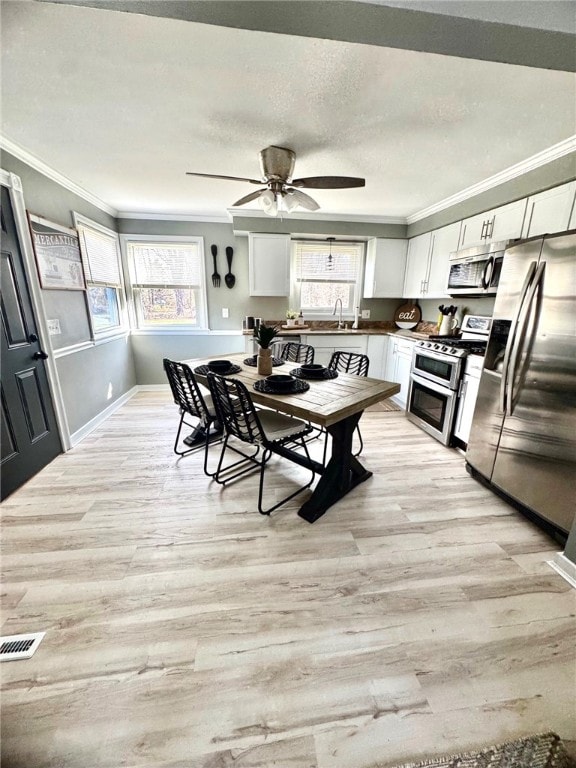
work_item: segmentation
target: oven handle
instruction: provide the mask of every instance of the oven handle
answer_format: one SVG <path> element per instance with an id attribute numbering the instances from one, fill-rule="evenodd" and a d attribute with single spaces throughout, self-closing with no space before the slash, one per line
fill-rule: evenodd
<path id="1" fill-rule="evenodd" d="M 417 374 L 411 373 L 411 379 L 417 383 L 439 394 L 443 394 L 451 398 L 457 398 L 457 390 L 451 389 L 447 386 L 440 385 Z"/>
<path id="2" fill-rule="evenodd" d="M 500 395 L 499 399 L 501 412 L 505 414 L 507 409 L 506 394 L 508 388 L 507 384 L 508 380 L 511 354 L 516 340 L 516 327 L 525 302 L 530 285 L 537 268 L 537 262 L 533 261 L 529 266 L 515 311 L 513 319 L 510 328 L 510 332 L 507 341 L 504 359 L 503 363 L 500 387 Z"/>

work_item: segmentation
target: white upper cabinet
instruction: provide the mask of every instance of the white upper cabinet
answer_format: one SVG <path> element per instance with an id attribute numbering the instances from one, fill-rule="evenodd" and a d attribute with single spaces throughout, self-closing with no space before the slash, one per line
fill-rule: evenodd
<path id="1" fill-rule="evenodd" d="M 425 286 L 425 298 L 442 298 L 447 296 L 446 292 L 449 266 L 449 254 L 458 249 L 461 223 L 457 222 L 434 231 L 433 230 L 428 274 Z"/>
<path id="2" fill-rule="evenodd" d="M 429 232 L 410 239 L 408 246 L 407 260 L 403 296 L 409 298 L 422 298 L 425 294 L 425 284 L 428 274 L 428 266 L 430 255 L 432 239 L 432 233 Z"/>
<path id="3" fill-rule="evenodd" d="M 574 207 L 576 191 L 576 181 L 568 183 L 529 197 L 522 237 L 531 237 L 551 233 L 560 232 L 570 228 L 570 220 Z"/>
<path id="4" fill-rule="evenodd" d="M 521 237 L 527 203 L 527 198 L 520 200 L 487 212 L 462 220 L 459 249 L 466 248 L 488 242 L 496 242 Z"/>
<path id="5" fill-rule="evenodd" d="M 449 262 L 449 254 L 458 249 L 458 244 L 460 229 L 460 221 L 439 229 L 413 238 L 409 242 L 404 289 L 403 296 L 407 298 L 442 298 L 447 296 L 446 291 Z"/>
<path id="6" fill-rule="evenodd" d="M 289 234 L 279 234 L 249 233 L 249 287 L 251 296 L 288 296 L 290 292 L 290 256 L 291 240 Z"/>
<path id="7" fill-rule="evenodd" d="M 396 298 L 402 296 L 405 274 L 408 242 L 403 239 L 372 238 L 367 242 L 366 263 L 363 298 Z"/>

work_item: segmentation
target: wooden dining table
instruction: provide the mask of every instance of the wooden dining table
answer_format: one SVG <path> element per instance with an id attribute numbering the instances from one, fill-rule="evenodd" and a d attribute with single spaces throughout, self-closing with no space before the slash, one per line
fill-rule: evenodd
<path id="1" fill-rule="evenodd" d="M 228 354 L 221 357 L 242 368 L 239 372 L 227 375 L 246 385 L 254 402 L 325 428 L 332 438 L 332 447 L 330 459 L 325 466 L 320 463 L 302 456 L 298 463 L 318 473 L 320 477 L 309 498 L 297 513 L 311 524 L 322 516 L 328 508 L 341 499 L 355 487 L 373 475 L 353 455 L 352 444 L 353 434 L 363 412 L 366 408 L 390 397 L 400 391 L 400 384 L 379 379 L 358 376 L 339 372 L 337 378 L 324 380 L 306 380 L 310 386 L 306 392 L 290 394 L 270 394 L 256 391 L 253 386 L 255 382 L 266 377 L 259 375 L 255 366 L 245 364 L 246 354 Z M 213 357 L 183 361 L 194 370 L 209 363 Z M 273 373 L 288 374 L 300 365 L 287 362 L 283 366 L 274 367 Z M 194 373 L 200 383 L 207 385 L 207 375 Z"/>

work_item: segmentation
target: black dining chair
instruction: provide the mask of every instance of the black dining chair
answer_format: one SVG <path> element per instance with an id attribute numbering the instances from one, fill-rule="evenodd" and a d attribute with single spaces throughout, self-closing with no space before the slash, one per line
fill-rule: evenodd
<path id="1" fill-rule="evenodd" d="M 223 432 L 222 428 L 218 422 L 211 396 L 205 389 L 201 388 L 189 366 L 183 363 L 173 361 L 165 358 L 163 364 L 175 403 L 180 408 L 180 418 L 173 449 L 178 456 L 183 457 L 204 448 L 204 471 L 207 476 L 214 476 L 208 470 L 207 464 L 208 456 L 208 448 L 211 442 L 221 440 Z M 193 429 L 192 434 L 183 440 L 183 444 L 192 446 L 186 449 L 178 448 L 184 425 Z"/>
<path id="2" fill-rule="evenodd" d="M 277 356 L 288 362 L 293 362 L 303 364 L 312 364 L 314 361 L 314 357 L 315 351 L 313 346 L 294 342 L 289 342 L 281 345 L 277 351 Z"/>
<path id="3" fill-rule="evenodd" d="M 370 362 L 368 356 L 364 354 L 342 351 L 335 351 L 332 355 L 328 364 L 330 370 L 342 372 L 365 377 L 367 376 Z M 356 456 L 360 455 L 363 449 L 363 442 L 359 424 L 356 428 L 359 440 L 360 446 L 359 450 L 352 455 Z"/>
<path id="4" fill-rule="evenodd" d="M 213 477 L 216 482 L 225 485 L 253 471 L 260 470 L 258 510 L 261 514 L 267 515 L 311 485 L 314 479 L 315 471 L 310 467 L 311 460 L 304 438 L 312 428 L 299 419 L 269 409 L 256 409 L 249 392 L 243 383 L 233 378 L 225 378 L 209 372 L 208 383 L 218 420 L 222 425 L 225 433 L 217 469 Z M 263 506 L 265 468 L 273 453 L 311 470 L 310 481 L 266 510 Z M 224 466 L 224 457 L 228 450 L 240 455 L 240 459 Z M 238 446 L 238 441 L 254 448 L 249 454 Z M 303 448 L 304 456 L 290 446 L 296 444 Z"/>

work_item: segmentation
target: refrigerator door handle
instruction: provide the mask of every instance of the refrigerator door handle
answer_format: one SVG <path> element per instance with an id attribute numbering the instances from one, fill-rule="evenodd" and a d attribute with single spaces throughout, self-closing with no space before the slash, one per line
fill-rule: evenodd
<path id="1" fill-rule="evenodd" d="M 546 262 L 540 262 L 537 272 L 530 289 L 529 294 L 525 303 L 526 310 L 523 315 L 519 331 L 515 336 L 514 344 L 510 360 L 510 374 L 507 378 L 507 394 L 506 399 L 507 403 L 507 414 L 512 415 L 514 408 L 514 384 L 519 355 L 526 326 L 530 316 L 530 312 L 537 290 L 542 284 Z"/>
<path id="2" fill-rule="evenodd" d="M 520 296 L 510 328 L 510 332 L 507 340 L 505 353 L 502 370 L 499 398 L 500 404 L 500 412 L 506 413 L 507 404 L 506 399 L 507 383 L 510 364 L 510 359 L 516 336 L 516 327 L 525 302 L 527 293 L 537 268 L 537 262 L 533 261 L 529 266 L 520 295 Z"/>

